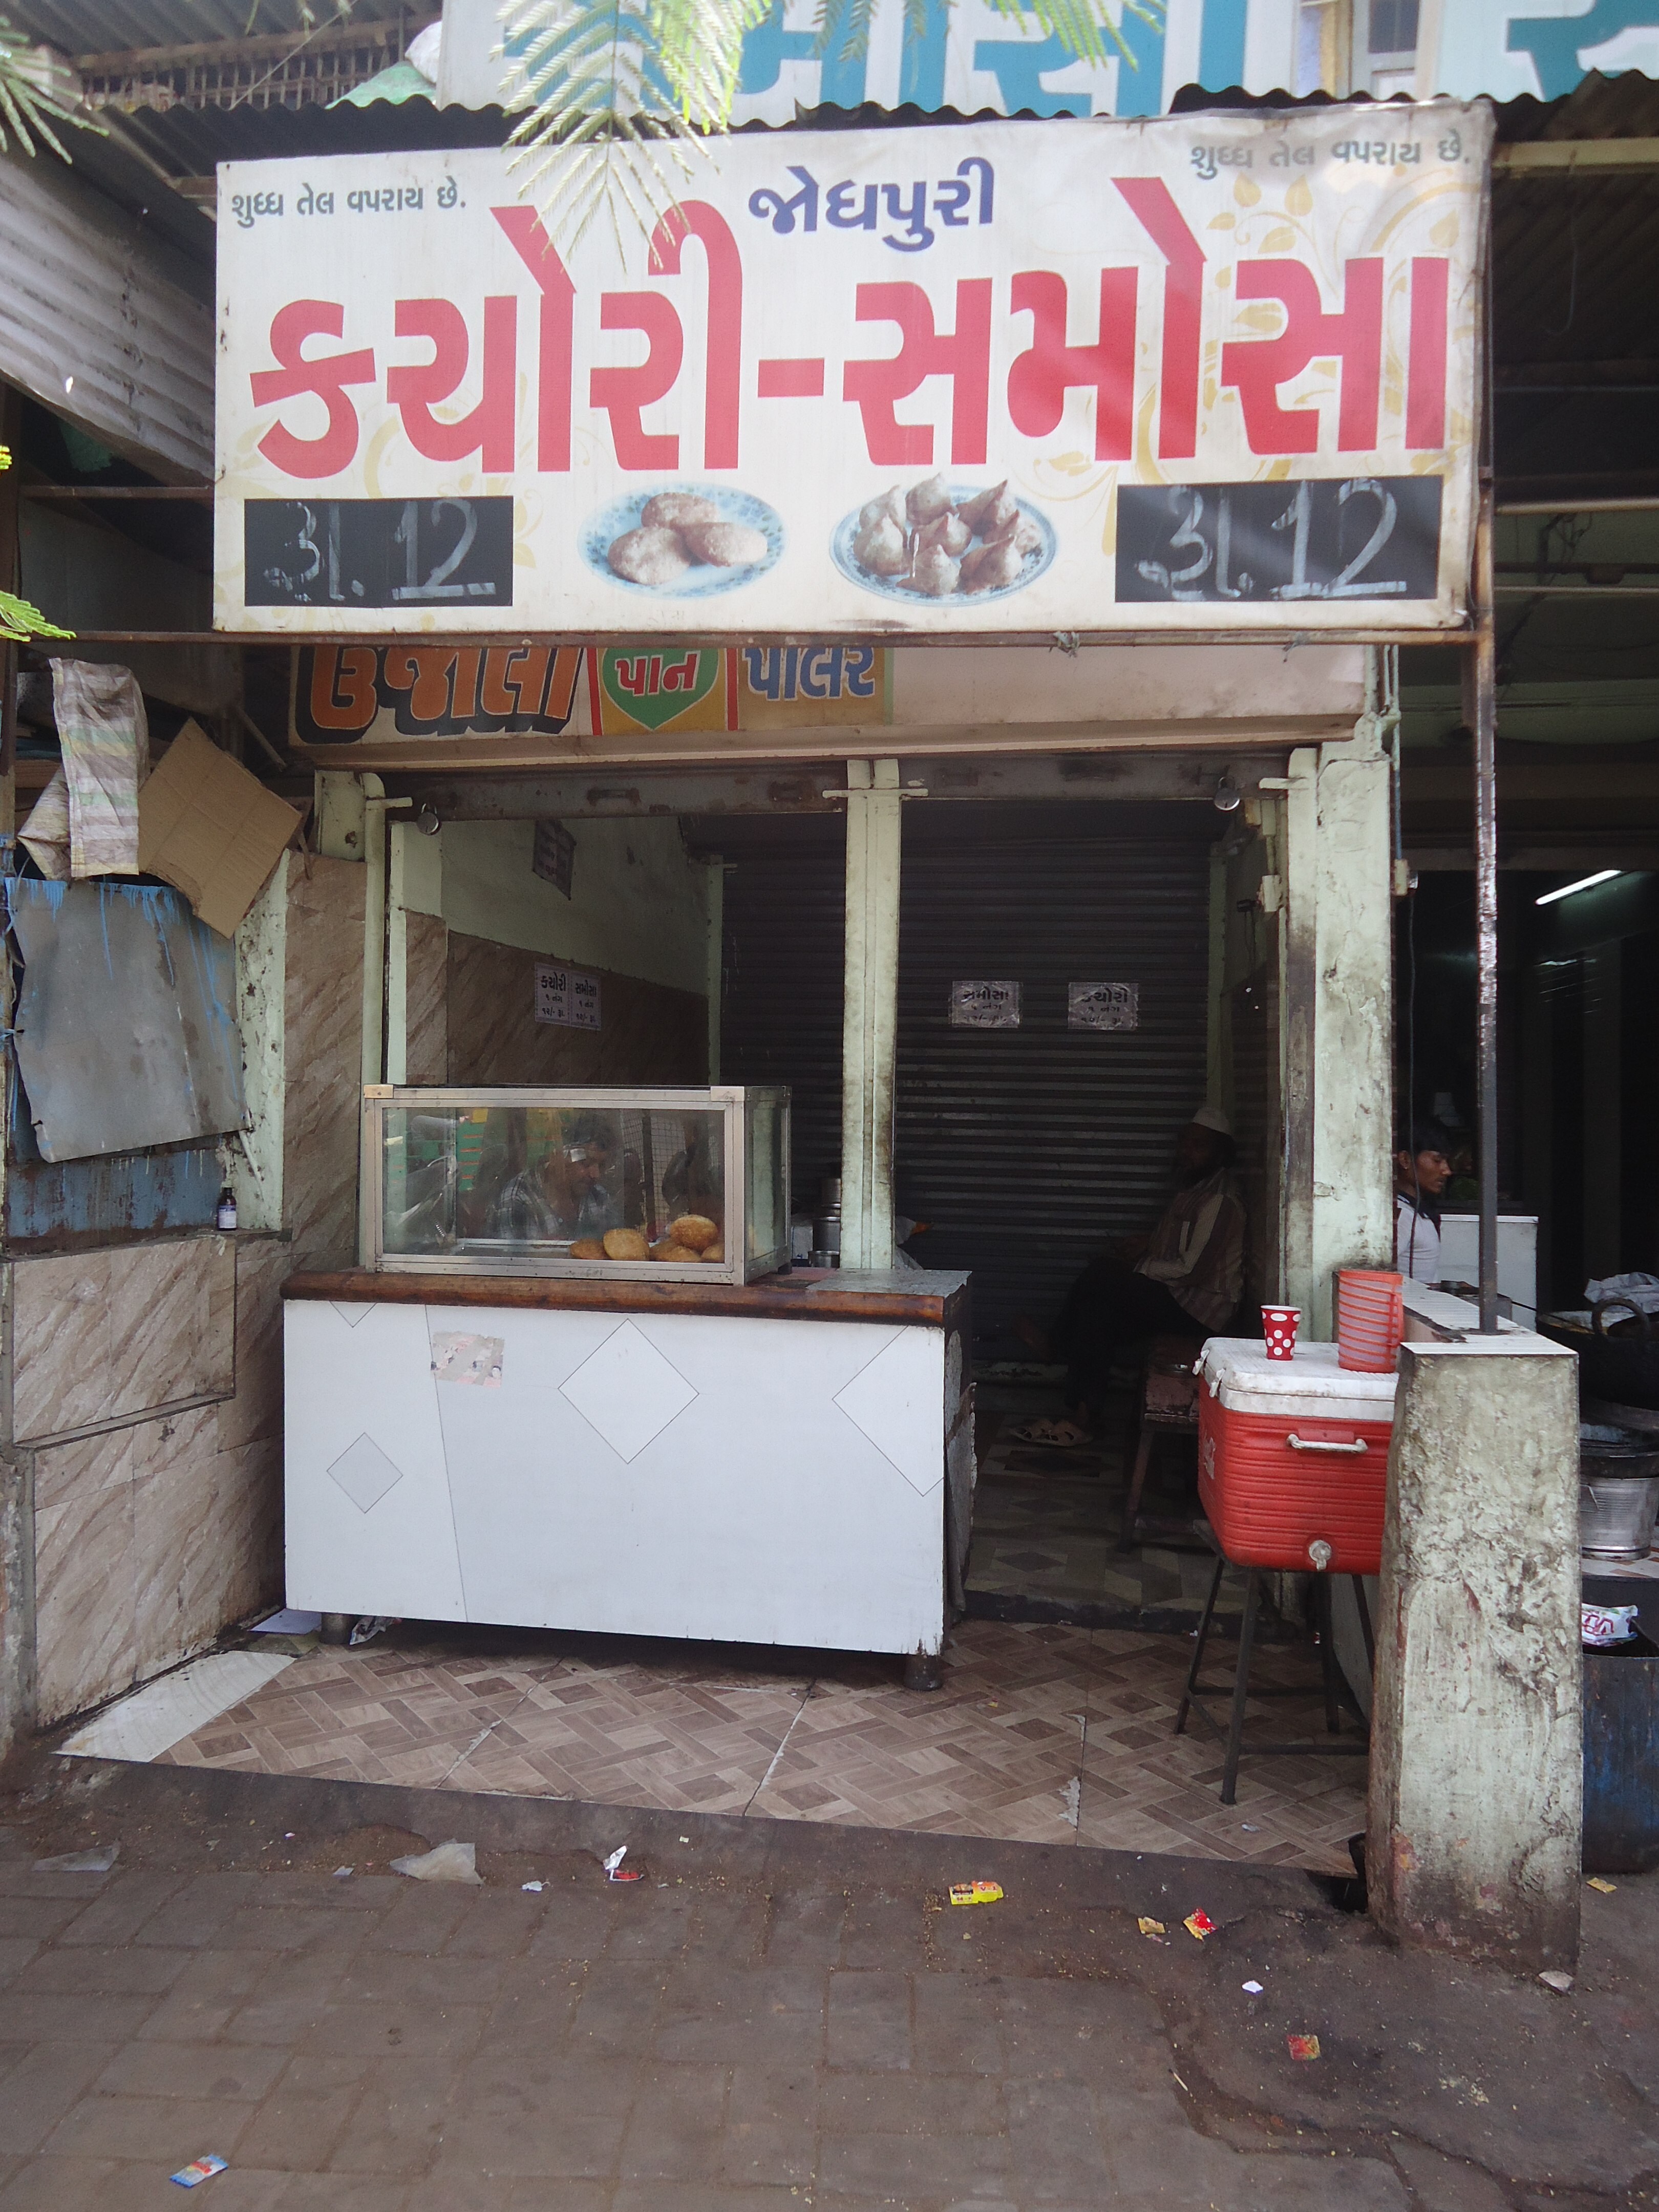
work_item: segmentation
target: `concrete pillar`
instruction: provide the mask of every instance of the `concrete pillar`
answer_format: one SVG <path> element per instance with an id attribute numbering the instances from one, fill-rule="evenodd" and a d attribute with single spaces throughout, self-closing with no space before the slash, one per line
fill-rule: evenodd
<path id="1" fill-rule="evenodd" d="M 897 761 L 890 759 L 848 763 L 843 1060 L 842 1267 L 885 1270 L 892 1266 L 894 1248 L 892 1170 L 902 803 Z"/>
<path id="2" fill-rule="evenodd" d="M 1281 1086 L 1285 1117 L 1284 1233 L 1285 1295 L 1304 1310 L 1306 1333 L 1322 1340 L 1333 1334 L 1333 1281 L 1338 1267 L 1389 1266 L 1392 1253 L 1392 983 L 1389 765 L 1376 718 L 1366 715 L 1352 742 L 1293 751 L 1285 807 L 1285 916 L 1282 943 Z"/>
<path id="3" fill-rule="evenodd" d="M 1370 1909 L 1382 1929 L 1404 1944 L 1497 1961 L 1521 1972 L 1575 1968 L 1578 1936 L 1583 1771 L 1576 1357 L 1543 1339 L 1518 1331 L 1492 1338 L 1402 1346 L 1389 1472 L 1372 1714 L 1367 1858 Z"/>

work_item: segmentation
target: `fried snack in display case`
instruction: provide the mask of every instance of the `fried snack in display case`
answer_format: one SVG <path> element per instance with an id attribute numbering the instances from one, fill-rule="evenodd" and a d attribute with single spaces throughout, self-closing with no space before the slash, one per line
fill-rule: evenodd
<path id="1" fill-rule="evenodd" d="M 789 1252 L 789 1092 L 784 1089 L 417 1088 L 365 1086 L 366 1266 L 386 1272 L 470 1272 L 744 1283 L 784 1266 Z"/>

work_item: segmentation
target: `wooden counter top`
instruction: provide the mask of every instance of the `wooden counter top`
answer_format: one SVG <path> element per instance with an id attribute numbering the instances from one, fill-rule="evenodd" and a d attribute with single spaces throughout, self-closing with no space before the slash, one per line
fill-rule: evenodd
<path id="1" fill-rule="evenodd" d="M 965 1274 L 937 1273 L 841 1273 L 811 1279 L 777 1275 L 742 1286 L 677 1280 L 659 1284 L 646 1280 L 429 1272 L 400 1273 L 355 1269 L 296 1273 L 283 1285 L 283 1297 L 289 1299 L 635 1314 L 681 1314 L 732 1317 L 872 1322 L 952 1328 L 966 1323 L 969 1278 Z"/>

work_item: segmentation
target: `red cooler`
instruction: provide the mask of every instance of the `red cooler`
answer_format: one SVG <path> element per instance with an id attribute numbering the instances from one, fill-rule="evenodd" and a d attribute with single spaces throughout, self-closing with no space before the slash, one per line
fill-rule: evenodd
<path id="1" fill-rule="evenodd" d="M 1244 1565 L 1363 1575 L 1378 1573 L 1396 1376 L 1341 1369 L 1334 1344 L 1298 1343 L 1291 1361 L 1269 1360 L 1261 1340 L 1215 1338 L 1205 1344 L 1200 1361 L 1200 1498 L 1226 1559 Z"/>

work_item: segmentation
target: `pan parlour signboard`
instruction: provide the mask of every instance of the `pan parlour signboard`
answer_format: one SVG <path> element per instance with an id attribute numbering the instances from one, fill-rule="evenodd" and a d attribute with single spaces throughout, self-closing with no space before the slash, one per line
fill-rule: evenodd
<path id="1" fill-rule="evenodd" d="M 623 250 L 602 222 L 562 255 L 498 150 L 362 155 L 228 166 L 221 170 L 216 622 L 224 630 L 302 635 L 779 637 L 1443 632 L 1464 624 L 1473 526 L 1481 215 L 1491 127 L 1485 111 L 1435 101 L 1407 106 L 742 137 L 721 143 L 654 236 Z"/>

